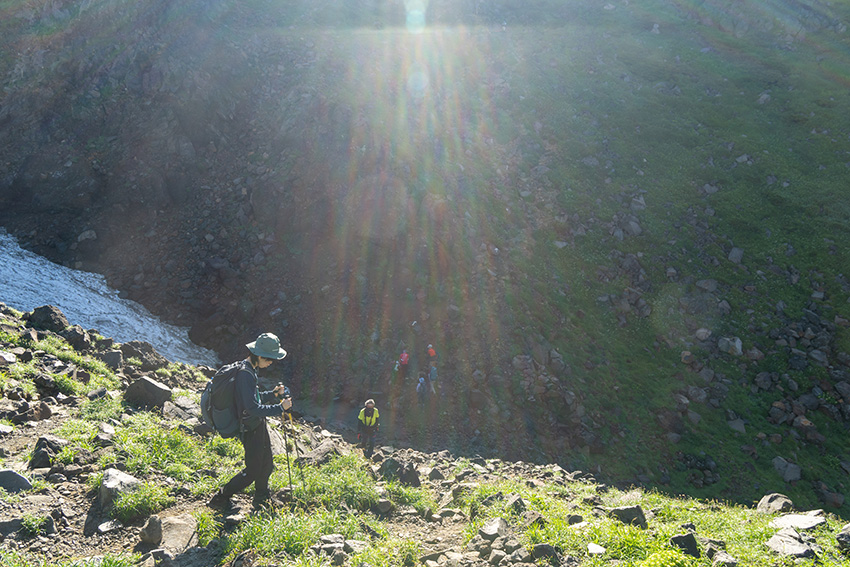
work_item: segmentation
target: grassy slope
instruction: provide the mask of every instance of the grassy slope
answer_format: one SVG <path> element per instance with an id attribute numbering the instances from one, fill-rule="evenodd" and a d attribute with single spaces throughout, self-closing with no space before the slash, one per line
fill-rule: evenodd
<path id="1" fill-rule="evenodd" d="M 733 382 L 726 406 L 751 420 L 746 437 L 727 429 L 723 412 L 699 408 L 703 421 L 689 427 L 680 445 L 667 444 L 657 426 L 656 412 L 672 406 L 671 393 L 699 381 L 679 363 L 680 351 L 693 347 L 693 324 L 743 338 L 745 348 L 769 342 L 751 329 L 779 327 L 774 305 L 783 300 L 792 319 L 809 303 L 812 278 L 825 286 L 833 314 L 850 317 L 847 294 L 835 280 L 850 262 L 845 242 L 849 228 L 846 192 L 850 70 L 846 35 L 823 30 L 791 45 L 754 32 L 741 38 L 702 24 L 664 2 L 612 3 L 613 11 L 593 3 L 503 3 L 507 31 L 490 14 L 410 39 L 397 12 L 373 14 L 341 1 L 322 11 L 309 2 L 288 2 L 284 9 L 262 2 L 210 12 L 211 21 L 226 14 L 240 23 L 219 33 L 245 43 L 255 34 L 303 52 L 317 45 L 314 65 L 282 63 L 284 74 L 315 98 L 270 97 L 241 112 L 256 119 L 283 186 L 293 176 L 306 176 L 299 198 L 329 201 L 332 234 L 286 234 L 297 269 L 321 285 L 348 266 L 365 277 L 345 283 L 350 297 L 404 290 L 395 313 L 346 311 L 319 297 L 325 316 L 316 329 L 316 376 L 326 350 L 358 354 L 370 348 L 370 332 L 455 304 L 466 317 L 453 332 L 435 335 L 447 355 L 471 351 L 470 372 L 482 361 L 527 352 L 527 337 L 541 335 L 560 351 L 573 369 L 568 386 L 579 394 L 606 445 L 603 454 L 549 454 L 549 458 L 595 468 L 620 480 L 647 473 L 654 483 L 663 468 L 671 469 L 670 491 L 749 502 L 768 489 L 782 489 L 808 505 L 817 502 L 808 482 L 795 487 L 777 486 L 770 459 L 794 454 L 806 471 L 804 481 L 821 480 L 838 490 L 846 480 L 837 463 L 849 456 L 842 428 L 825 417 L 812 417 L 829 441 L 823 448 L 785 440 L 780 446 L 761 445 L 755 462 L 738 449 L 755 443 L 754 434 L 779 431 L 765 420 L 770 398 L 749 395 L 749 382 L 760 369 L 787 371 L 782 353 L 742 368 L 738 360 L 714 359 L 709 364 Z M 404 182 L 398 200 L 420 211 L 433 199 L 450 199 L 445 218 L 415 214 L 395 230 L 420 237 L 430 247 L 422 254 L 414 237 L 406 249 L 370 248 L 381 235 L 347 220 L 368 214 L 356 205 L 368 183 L 351 183 L 347 194 L 337 186 L 373 175 L 383 167 Z M 613 267 L 612 250 L 639 255 L 651 284 L 642 297 L 654 308 L 648 319 L 629 316 L 625 328 L 598 296 L 621 293 L 634 283 L 621 274 L 612 279 L 599 275 Z M 694 290 L 688 279 L 716 278 L 733 309 L 731 316 L 687 317 L 678 302 Z M 679 452 L 706 454 L 723 463 L 720 483 L 696 490 L 674 466 Z M 618 242 L 604 226 L 640 191 L 648 207 L 638 214 L 644 234 Z M 278 62 L 258 60 L 239 74 L 248 86 Z M 570 239 L 557 216 L 574 215 L 589 233 Z M 803 275 L 796 286 L 767 269 L 771 261 L 784 269 L 791 265 Z M 278 146 L 293 138 L 308 140 L 310 151 L 294 157 Z M 744 271 L 724 261 L 732 245 L 745 249 Z M 431 92 L 419 93 L 414 62 L 429 72 Z M 825 374 L 816 370 L 788 373 L 803 385 Z M 503 261 L 481 256 L 481 244 L 501 247 Z M 835 351 L 850 349 L 847 329 L 838 329 Z M 352 120 L 333 120 L 338 109 L 352 108 Z M 720 188 L 713 196 L 700 196 L 705 183 Z M 666 268 L 677 268 L 679 281 L 667 281 Z M 425 309 L 415 292 L 428 289 Z M 552 243 L 567 238 L 571 245 L 558 250 Z M 390 25 L 377 29 L 373 22 L 383 16 Z M 391 158 L 380 158 L 380 148 L 391 148 Z M 317 380 L 317 391 L 334 393 Z M 499 398 L 512 397 L 509 384 Z"/>
<path id="2" fill-rule="evenodd" d="M 197 519 L 200 544 L 218 550 L 216 564 L 224 564 L 244 551 L 251 551 L 255 564 L 303 566 L 325 564 L 307 551 L 322 535 L 336 533 L 369 543 L 349 559 L 354 565 L 360 561 L 395 567 L 416 564 L 423 552 L 423 544 L 456 520 L 434 524 L 412 521 L 403 514 L 377 517 L 369 511 L 379 498 L 389 498 L 397 507 L 412 508 L 422 515 L 442 498 L 442 484 L 427 482 L 420 488 L 409 488 L 394 482 L 377 482 L 358 452 L 318 467 L 308 466 L 292 477 L 296 505 L 252 516 L 238 526 L 224 529 L 222 517 L 201 504 L 237 468 L 241 457 L 238 443 L 216 437 L 202 438 L 156 413 L 125 406 L 119 397 L 83 401 L 72 417 L 57 426 L 55 434 L 71 442 L 56 458 L 57 463 L 71 463 L 78 453 L 94 449 L 94 438 L 105 420 L 115 425 L 114 444 L 98 453 L 98 468 L 120 463 L 143 482 L 143 488 L 118 500 L 114 514 L 127 526 L 141 526 L 149 515 L 179 504 L 181 515 L 189 512 Z M 530 467 L 490 459 L 484 467 L 461 458 L 451 462 L 425 458 L 429 466 L 438 466 L 447 477 L 473 472 L 466 490 L 460 490 L 449 506 L 463 513 L 461 543 L 467 543 L 490 518 L 504 517 L 527 549 L 538 543 L 552 544 L 584 566 L 601 565 L 616 561 L 625 566 L 644 565 L 659 553 L 667 553 L 665 564 L 701 566 L 712 564 L 704 554 L 697 561 L 674 551 L 668 540 L 683 531 L 686 523 L 700 536 L 720 542 L 739 563 L 753 566 L 784 565 L 843 565 L 847 558 L 836 546 L 835 535 L 845 522 L 831 514 L 824 525 L 808 533 L 821 549 L 818 560 L 803 560 L 793 563 L 764 552 L 763 544 L 777 530 L 767 525 L 775 516 L 757 513 L 751 508 L 637 489 L 620 491 L 591 481 L 570 480 L 559 467 Z M 36 554 L 41 545 L 37 537 L 45 518 L 33 510 L 26 513 L 16 549 L 0 548 L 3 564 L 15 567 L 63 567 L 77 564 L 78 558 L 44 560 Z M 97 382 L 116 384 L 113 376 L 86 356 L 74 355 L 60 340 L 34 344 L 7 331 L 0 336 L 2 347 L 45 348 L 80 366 L 89 365 Z M 603 513 L 604 508 L 638 505 L 647 513 L 649 530 L 625 525 Z M 35 392 L 32 378 L 17 372 L 17 363 L 0 372 L 0 391 L 16 387 Z M 522 528 L 522 511 L 508 505 L 507 495 L 521 495 L 528 510 L 541 514 L 544 523 Z M 103 557 L 104 564 L 120 567 L 134 565 L 138 558 L 128 549 L 112 549 Z M 285 455 L 280 455 L 270 484 L 277 491 L 287 486 Z M 29 493 L 0 495 L 11 504 L 26 504 Z M 193 369 L 174 364 L 166 371 L 191 374 Z M 604 547 L 601 555 L 588 554 L 588 543 Z M 86 483 L 96 489 L 101 475 L 93 472 Z M 32 494 L 48 490 L 44 481 L 36 481 Z"/>

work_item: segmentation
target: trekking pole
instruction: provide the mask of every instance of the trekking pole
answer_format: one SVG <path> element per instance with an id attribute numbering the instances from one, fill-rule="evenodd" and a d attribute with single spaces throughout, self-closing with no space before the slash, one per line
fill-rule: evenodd
<path id="1" fill-rule="evenodd" d="M 296 442 L 293 439 L 294 447 L 295 445 L 295 450 L 298 455 L 296 462 L 299 468 L 302 484 L 305 483 L 303 471 L 303 466 L 300 459 L 300 451 Z M 294 423 L 291 412 L 286 412 L 286 416 L 287 416 L 289 420 L 289 424 L 294 428 Z M 284 423 L 284 429 L 286 426 Z"/>
<path id="2" fill-rule="evenodd" d="M 292 480 L 290 464 L 290 455 L 289 440 L 287 432 L 285 422 L 282 428 L 284 432 L 285 447 L 287 458 L 287 468 L 289 484 L 290 494 L 290 498 L 294 495 L 292 483 Z"/>
<path id="3" fill-rule="evenodd" d="M 284 418 L 282 426 L 284 433 L 285 449 L 287 457 L 287 468 L 289 484 L 290 496 L 294 494 L 293 490 L 290 463 L 290 453 L 289 440 L 286 426 Z M 288 388 L 284 386 L 283 388 L 283 392 L 277 394 L 278 398 L 281 399 L 290 397 L 290 393 Z M 282 384 L 278 384 L 278 387 L 283 386 Z M 287 413 L 284 409 L 283 414 Z"/>

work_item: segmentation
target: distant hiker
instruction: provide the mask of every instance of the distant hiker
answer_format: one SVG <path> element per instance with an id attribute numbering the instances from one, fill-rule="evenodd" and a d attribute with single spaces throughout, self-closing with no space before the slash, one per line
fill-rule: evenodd
<path id="1" fill-rule="evenodd" d="M 279 416 L 291 408 L 292 402 L 286 387 L 278 384 L 273 390 L 259 392 L 257 371 L 268 367 L 276 360 L 283 359 L 287 353 L 280 346 L 280 342 L 277 336 L 271 333 L 263 333 L 253 342 L 246 344 L 250 354 L 248 358 L 241 362 L 242 367 L 235 376 L 235 402 L 240 422 L 240 432 L 239 437 L 244 449 L 245 467 L 216 492 L 209 502 L 211 506 L 219 506 L 230 505 L 230 500 L 235 494 L 244 490 L 253 482 L 255 490 L 253 504 L 255 509 L 262 507 L 270 498 L 268 483 L 274 467 L 269 433 L 265 418 Z M 264 405 L 262 401 L 285 396 L 279 403 Z"/>
<path id="2" fill-rule="evenodd" d="M 364 449 L 364 455 L 367 459 L 371 458 L 374 447 L 375 438 L 379 425 L 379 412 L 375 407 L 375 403 L 373 399 L 367 399 L 358 416 L 358 439 L 361 445 Z"/>
<path id="3" fill-rule="evenodd" d="M 429 365 L 431 364 L 429 363 L 436 363 L 437 359 L 437 354 L 432 344 L 428 344 L 426 351 L 428 357 Z"/>
<path id="4" fill-rule="evenodd" d="M 427 402 L 428 397 L 429 393 L 429 389 L 424 375 L 420 373 L 420 374 L 416 388 L 418 403 L 420 408 L 424 408 Z"/>
<path id="5" fill-rule="evenodd" d="M 401 381 L 403 381 L 406 379 L 407 375 L 409 360 L 409 355 L 405 348 L 403 349 L 397 361 L 399 370 L 398 375 Z"/>
<path id="6" fill-rule="evenodd" d="M 428 376 L 428 380 L 430 387 L 432 393 L 436 394 L 435 388 L 435 384 L 438 378 L 437 375 L 436 361 L 431 361 L 431 363 Z"/>

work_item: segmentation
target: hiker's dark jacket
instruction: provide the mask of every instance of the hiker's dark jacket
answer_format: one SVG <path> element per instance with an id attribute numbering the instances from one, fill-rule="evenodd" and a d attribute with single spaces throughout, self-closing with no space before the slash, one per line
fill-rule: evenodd
<path id="1" fill-rule="evenodd" d="M 273 390 L 260 392 L 258 388 L 258 378 L 255 370 L 249 361 L 243 361 L 242 368 L 237 374 L 235 380 L 235 387 L 236 407 L 242 423 L 243 429 L 249 431 L 255 429 L 263 423 L 264 418 L 280 416 L 283 412 L 281 407 L 278 403 L 264 404 L 263 401 L 267 402 L 275 400 Z"/>

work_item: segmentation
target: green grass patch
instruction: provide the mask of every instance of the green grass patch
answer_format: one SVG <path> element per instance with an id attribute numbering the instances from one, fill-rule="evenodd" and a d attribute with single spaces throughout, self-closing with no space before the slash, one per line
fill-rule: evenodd
<path id="1" fill-rule="evenodd" d="M 167 508 L 175 503 L 176 499 L 170 495 L 168 489 L 160 484 L 152 483 L 142 483 L 135 489 L 121 494 L 115 503 L 112 515 L 121 522 L 126 524 L 138 519 L 144 518 Z"/>
<path id="2" fill-rule="evenodd" d="M 294 463 L 290 466 L 293 476 L 293 481 L 300 480 L 303 471 L 304 481 L 295 488 L 295 498 L 310 508 L 318 506 L 328 509 L 336 509 L 341 501 L 353 509 L 366 510 L 372 507 L 378 500 L 375 481 L 363 466 L 362 457 L 352 454 L 347 456 L 337 456 L 328 463 L 320 467 L 306 467 L 299 471 Z M 286 485 L 286 464 L 279 465 L 273 479 L 272 485 L 279 489 Z M 287 455 L 280 455 L 276 457 L 278 463 L 285 459 Z"/>
<path id="3" fill-rule="evenodd" d="M 54 559 L 49 560 L 26 552 L 4 549 L 0 549 L 0 563 L 6 567 L 80 567 L 81 563 L 79 559 L 62 559 L 58 560 Z M 97 563 L 98 567 L 133 567 L 138 564 L 141 554 L 115 554 L 109 553 L 98 558 Z"/>
<path id="4" fill-rule="evenodd" d="M 232 558 L 242 551 L 250 549 L 269 560 L 286 561 L 301 555 L 323 535 L 338 533 L 349 539 L 367 539 L 360 525 L 360 517 L 341 514 L 339 510 L 318 509 L 309 514 L 265 514 L 253 515 L 242 524 L 233 535 L 228 536 L 225 540 L 226 557 Z"/>

